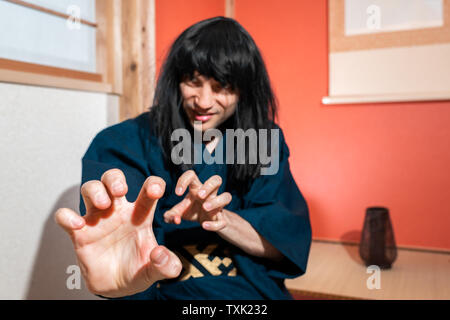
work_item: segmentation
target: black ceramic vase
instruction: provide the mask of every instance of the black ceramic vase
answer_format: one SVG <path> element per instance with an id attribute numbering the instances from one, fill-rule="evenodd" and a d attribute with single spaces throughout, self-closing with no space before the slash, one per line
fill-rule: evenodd
<path id="1" fill-rule="evenodd" d="M 390 219 L 388 209 L 383 207 L 367 207 L 360 243 L 360 256 L 367 266 L 372 265 L 376 265 L 382 269 L 387 269 L 391 268 L 392 264 L 395 260 L 397 256 L 397 252 L 392 225 Z"/>

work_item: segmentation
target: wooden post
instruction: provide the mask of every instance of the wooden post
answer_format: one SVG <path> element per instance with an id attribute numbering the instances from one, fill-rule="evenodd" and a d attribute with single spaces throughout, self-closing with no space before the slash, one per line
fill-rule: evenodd
<path id="1" fill-rule="evenodd" d="M 141 0 L 122 0 L 122 37 L 123 59 L 123 93 L 120 100 L 120 121 L 128 119 L 139 112 L 142 107 L 141 81 L 140 76 L 142 66 L 141 61 L 141 45 L 142 41 L 140 24 L 141 20 L 140 10 Z"/>
<path id="2" fill-rule="evenodd" d="M 154 59 L 155 55 L 154 36 L 154 0 L 122 0 L 122 25 L 123 81 L 123 92 L 120 102 L 120 120 L 122 121 L 136 116 L 147 110 L 150 105 L 153 94 L 155 67 Z"/>
<path id="3" fill-rule="evenodd" d="M 234 18 L 235 16 L 235 0 L 225 0 L 225 16 L 230 18 Z"/>
<path id="4" fill-rule="evenodd" d="M 108 80 L 112 85 L 113 93 L 119 94 L 123 93 L 123 64 L 121 28 L 122 21 L 121 18 L 121 9 L 122 5 L 120 0 L 109 0 L 111 4 L 109 5 L 107 13 L 109 26 L 108 39 Z"/>
<path id="5" fill-rule="evenodd" d="M 96 37 L 97 41 L 97 72 L 103 75 L 103 82 L 111 85 L 113 95 L 114 94 L 122 94 L 123 90 L 122 85 L 122 46 L 121 23 L 121 0 L 96 0 L 96 16 L 98 28 Z"/>
<path id="6" fill-rule="evenodd" d="M 156 83 L 156 51 L 155 16 L 155 0 L 140 0 L 143 2 L 141 19 L 142 49 L 142 75 L 143 85 L 142 92 L 143 96 L 142 100 L 144 109 L 145 112 L 153 104 L 154 91 Z"/>

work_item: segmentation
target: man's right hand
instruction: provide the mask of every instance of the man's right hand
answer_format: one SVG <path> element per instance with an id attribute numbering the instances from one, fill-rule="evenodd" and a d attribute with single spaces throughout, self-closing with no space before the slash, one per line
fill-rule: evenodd
<path id="1" fill-rule="evenodd" d="M 82 185 L 81 191 L 86 207 L 86 215 L 82 217 L 71 209 L 65 208 L 58 209 L 55 214 L 55 220 L 70 236 L 74 245 L 77 259 L 87 286 L 92 293 L 108 297 L 123 297 L 144 291 L 158 280 L 177 277 L 181 273 L 182 266 L 178 257 L 165 247 L 157 244 L 152 227 L 153 218 L 158 200 L 163 196 L 165 189 L 165 181 L 157 176 L 151 176 L 145 181 L 135 202 L 129 203 L 125 196 L 128 190 L 125 176 L 120 169 L 112 169 L 105 172 L 101 177 L 101 181 L 95 180 L 88 181 Z"/>

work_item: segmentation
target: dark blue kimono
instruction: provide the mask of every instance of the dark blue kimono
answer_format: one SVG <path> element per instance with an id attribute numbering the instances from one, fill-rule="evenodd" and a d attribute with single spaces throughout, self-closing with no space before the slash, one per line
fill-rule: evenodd
<path id="1" fill-rule="evenodd" d="M 159 201 L 155 213 L 153 225 L 154 234 L 159 244 L 164 245 L 175 252 L 183 262 L 183 272 L 177 279 L 160 281 L 141 293 L 123 298 L 136 299 L 292 299 L 284 284 L 284 279 L 297 277 L 303 274 L 306 270 L 311 240 L 311 230 L 307 205 L 292 176 L 288 163 L 289 151 L 282 134 L 280 134 L 280 150 L 279 169 L 277 174 L 261 176 L 254 180 L 245 196 L 238 196 L 236 192 L 227 188 L 227 164 L 196 164 L 194 169 L 202 183 L 213 175 L 219 175 L 224 179 L 218 194 L 228 191 L 233 195 L 232 202 L 224 208 L 238 214 L 249 222 L 254 228 L 261 235 L 284 255 L 283 259 L 277 262 L 264 258 L 252 256 L 222 239 L 214 232 L 206 231 L 196 222 L 184 221 L 179 225 L 165 223 L 163 217 L 164 212 L 183 199 L 173 193 L 180 173 L 176 177 L 164 161 L 162 151 L 157 138 L 150 129 L 149 113 L 146 112 L 137 117 L 104 129 L 95 137 L 82 160 L 82 184 L 90 180 L 99 180 L 104 172 L 113 168 L 121 169 L 125 175 L 128 186 L 127 200 L 131 202 L 135 201 L 146 178 L 153 175 L 163 178 L 166 182 L 165 194 Z M 80 194 L 80 213 L 84 216 L 86 209 Z"/>

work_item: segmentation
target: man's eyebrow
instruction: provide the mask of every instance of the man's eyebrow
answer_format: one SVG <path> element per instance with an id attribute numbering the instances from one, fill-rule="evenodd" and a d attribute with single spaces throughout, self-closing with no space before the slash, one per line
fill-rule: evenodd
<path id="1" fill-rule="evenodd" d="M 192 80 L 202 80 L 202 78 L 205 80 L 210 80 L 212 81 L 214 85 L 219 85 L 222 87 L 232 86 L 228 83 L 227 83 L 224 85 L 218 80 L 212 77 L 208 77 L 201 74 L 197 71 L 196 71 L 187 77 L 191 78 L 189 79 Z"/>
<path id="2" fill-rule="evenodd" d="M 190 77 L 192 79 L 198 79 L 203 75 L 199 74 L 201 73 L 195 72 L 191 74 Z"/>
<path id="3" fill-rule="evenodd" d="M 198 74 L 186 73 L 182 78 L 183 81 L 187 81 L 187 80 L 191 81 L 193 80 L 197 80 L 199 76 Z"/>

